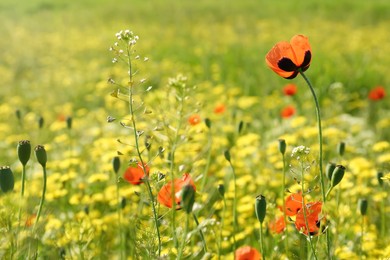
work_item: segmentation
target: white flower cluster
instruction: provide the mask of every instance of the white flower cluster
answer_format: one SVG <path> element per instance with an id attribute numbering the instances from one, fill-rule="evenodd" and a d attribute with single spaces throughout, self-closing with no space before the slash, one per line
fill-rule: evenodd
<path id="1" fill-rule="evenodd" d="M 306 147 L 302 145 L 294 148 L 293 149 L 291 155 L 291 157 L 293 157 L 297 159 L 297 160 L 301 160 L 300 159 L 303 154 L 304 156 L 309 154 L 310 152 L 310 148 L 308 147 Z"/>
<path id="2" fill-rule="evenodd" d="M 115 35 L 118 40 L 123 40 L 128 41 L 128 44 L 131 45 L 135 45 L 139 38 L 139 36 L 135 35 L 134 34 L 132 31 L 128 30 L 122 30 L 115 34 Z"/>

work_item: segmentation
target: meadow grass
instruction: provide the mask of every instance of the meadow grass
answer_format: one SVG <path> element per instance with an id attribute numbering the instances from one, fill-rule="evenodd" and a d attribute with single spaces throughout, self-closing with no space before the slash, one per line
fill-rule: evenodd
<path id="1" fill-rule="evenodd" d="M 282 214 L 279 209 L 290 192 L 297 192 L 306 186 L 305 201 L 321 201 L 315 107 L 302 77 L 289 81 L 278 77 L 265 65 L 264 56 L 275 43 L 301 33 L 309 37 L 313 52 L 311 67 L 305 74 L 310 77 L 322 107 L 324 150 L 324 165 L 333 161 L 346 167 L 344 179 L 329 195 L 325 208 L 326 227 L 331 239 L 331 256 L 337 259 L 374 259 L 390 257 L 388 180 L 377 179 L 377 173 L 388 174 L 390 166 L 389 97 L 375 102 L 367 98 L 369 91 L 380 84 L 389 92 L 388 68 L 390 64 L 388 37 L 390 6 L 389 1 L 249 1 L 176 1 L 172 0 L 92 1 L 22 1 L 3 0 L 0 4 L 0 83 L 2 90 L 0 96 L 0 165 L 10 165 L 15 178 L 14 192 L 0 193 L 0 229 L 4 235 L 0 238 L 0 257 L 5 258 L 49 258 L 84 259 L 177 257 L 180 244 L 180 256 L 198 259 L 204 257 L 233 259 L 233 248 L 249 245 L 270 259 L 326 258 L 326 241 L 323 235 L 313 236 L 307 244 L 307 237 L 296 229 L 292 218 L 285 233 L 275 233 L 269 224 Z M 165 185 L 179 178 L 189 172 L 197 188 L 192 215 L 166 208 L 157 201 L 157 193 Z M 34 225 L 42 191 L 42 169 L 33 156 L 27 164 L 24 195 L 20 196 L 22 167 L 15 151 L 20 140 L 30 140 L 33 147 L 44 145 L 48 153 L 46 194 L 39 221 Z M 131 59 L 134 77 L 129 79 L 129 64 L 112 63 L 115 32 L 129 28 L 140 36 Z M 124 170 L 140 161 L 146 161 L 150 169 L 148 181 L 139 185 L 132 185 L 124 179 Z M 262 229 L 262 243 L 260 248 L 258 223 L 255 213 L 255 199 L 260 193 L 267 199 L 267 212 Z M 293 149 L 302 145 L 311 149 L 304 159 L 291 156 Z M 283 95 L 282 88 L 287 83 L 296 83 L 299 91 L 293 96 Z M 279 114 L 288 105 L 295 107 L 294 115 L 285 119 Z M 122 163 L 117 174 L 113 171 L 111 161 L 117 155 Z M 278 149 L 278 138 L 287 141 L 285 158 Z M 363 198 L 368 201 L 368 211 L 363 213 L 357 209 Z M 346 143 L 345 153 L 341 154 L 336 150 L 341 141 Z M 285 171 L 287 193 L 281 190 Z M 200 122 L 187 121 L 193 115 L 199 116 Z M 107 116 L 117 119 L 108 124 Z"/>

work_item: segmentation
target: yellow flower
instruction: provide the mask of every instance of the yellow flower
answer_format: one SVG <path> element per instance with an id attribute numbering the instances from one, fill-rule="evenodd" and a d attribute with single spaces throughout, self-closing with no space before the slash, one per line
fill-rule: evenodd
<path id="1" fill-rule="evenodd" d="M 390 145 L 390 143 L 386 141 L 382 141 L 375 143 L 372 148 L 373 151 L 376 152 L 382 152 L 386 150 L 387 149 L 389 149 Z"/>

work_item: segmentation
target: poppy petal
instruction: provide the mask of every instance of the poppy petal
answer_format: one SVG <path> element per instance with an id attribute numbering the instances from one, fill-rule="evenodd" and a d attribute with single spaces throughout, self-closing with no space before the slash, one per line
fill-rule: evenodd
<path id="1" fill-rule="evenodd" d="M 296 35 L 291 39 L 290 43 L 296 58 L 295 63 L 298 67 L 305 67 L 309 65 L 311 61 L 311 47 L 310 45 L 307 37 L 303 35 Z"/>

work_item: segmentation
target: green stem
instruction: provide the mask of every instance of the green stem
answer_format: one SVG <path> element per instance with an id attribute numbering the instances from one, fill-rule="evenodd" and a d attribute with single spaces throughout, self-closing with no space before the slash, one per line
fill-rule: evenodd
<path id="1" fill-rule="evenodd" d="M 160 258 L 161 252 L 161 239 L 159 229 L 158 219 L 156 207 L 154 198 L 148 177 L 145 169 L 145 165 L 142 157 L 139 145 L 139 137 L 137 131 L 135 116 L 133 105 L 133 77 L 131 57 L 132 53 L 131 54 L 131 49 L 127 46 L 128 63 L 129 69 L 129 84 L 128 88 L 129 92 L 129 107 L 135 142 L 135 145 L 138 157 L 140 161 L 145 178 L 144 182 L 147 184 L 148 190 L 149 195 L 152 207 L 153 215 L 158 241 L 158 255 Z"/>
<path id="2" fill-rule="evenodd" d="M 199 228 L 199 222 L 195 214 L 193 213 L 192 213 L 194 220 L 196 224 L 199 229 L 199 231 L 201 238 L 203 246 L 204 251 L 205 253 L 207 252 L 207 248 L 206 243 L 203 232 L 202 232 L 201 228 Z"/>
<path id="3" fill-rule="evenodd" d="M 362 221 L 361 228 L 362 232 L 361 235 L 360 252 L 361 250 L 360 256 L 360 258 L 361 260 L 364 252 L 363 250 L 363 246 L 364 230 L 364 215 L 362 215 Z"/>
<path id="4" fill-rule="evenodd" d="M 264 248 L 263 232 L 262 222 L 261 224 L 260 222 L 260 232 L 259 230 L 260 236 L 260 243 L 261 249 L 262 259 L 265 260 L 266 260 Z"/>
<path id="5" fill-rule="evenodd" d="M 126 252 L 123 229 L 122 228 L 122 207 L 120 199 L 119 186 L 119 184 L 117 176 L 116 177 L 116 188 L 117 206 L 118 220 L 118 224 L 120 240 L 120 251 L 121 257 L 120 259 L 122 260 L 127 258 L 126 256 Z"/>
<path id="6" fill-rule="evenodd" d="M 180 246 L 177 258 L 177 260 L 180 260 L 182 258 L 182 254 L 184 249 L 185 244 L 188 231 L 189 227 L 189 214 L 186 214 L 186 219 L 185 228 L 183 233 L 182 242 L 181 246 Z"/>
<path id="7" fill-rule="evenodd" d="M 209 130 L 209 137 L 208 135 L 209 143 L 208 148 L 209 148 L 208 152 L 206 165 L 204 170 L 202 183 L 201 186 L 202 191 L 204 190 L 204 186 L 205 186 L 208 175 L 208 171 L 210 166 L 211 161 L 212 145 L 212 139 L 210 129 Z"/>
<path id="8" fill-rule="evenodd" d="M 233 240 L 234 244 L 233 245 L 233 252 L 237 251 L 236 250 L 236 238 L 235 236 L 237 232 L 237 190 L 236 177 L 235 170 L 230 160 L 229 159 L 229 163 L 232 169 L 234 185 L 234 190 L 233 209 Z"/>
<path id="9" fill-rule="evenodd" d="M 385 203 L 385 199 L 382 199 L 381 202 L 381 235 L 384 239 L 386 235 L 386 216 Z"/>
<path id="10" fill-rule="evenodd" d="M 283 164 L 283 171 L 282 190 L 281 195 L 283 206 L 283 215 L 285 226 L 285 236 L 284 242 L 286 254 L 288 256 L 289 249 L 288 248 L 288 234 L 287 221 L 286 208 L 284 196 L 285 190 L 285 185 L 286 169 L 286 165 L 285 156 L 283 152 L 282 156 Z"/>
<path id="11" fill-rule="evenodd" d="M 322 132 L 321 119 L 321 115 L 319 103 L 314 89 L 310 81 L 302 71 L 300 71 L 301 76 L 303 77 L 307 84 L 310 90 L 313 97 L 315 103 L 317 119 L 318 127 L 318 131 L 319 153 L 319 167 L 320 181 L 322 198 L 323 202 L 323 205 L 322 210 L 325 206 L 326 202 L 326 197 L 324 180 L 323 165 L 323 139 Z M 331 260 L 330 247 L 330 238 L 329 234 L 328 229 L 325 229 L 326 237 L 326 242 L 327 258 Z M 324 215 L 323 212 L 322 215 Z"/>
<path id="12" fill-rule="evenodd" d="M 227 199 L 223 198 L 223 208 L 221 220 L 221 224 L 219 232 L 218 250 L 218 260 L 222 259 L 221 258 L 221 248 L 222 234 L 224 223 L 224 218 L 226 210 L 226 200 Z"/>
<path id="13" fill-rule="evenodd" d="M 36 220 L 34 224 L 33 230 L 35 230 L 35 228 L 39 220 L 41 213 L 42 209 L 45 199 L 46 188 L 47 178 L 46 167 L 43 167 L 43 185 L 42 194 L 38 210 Z"/>

